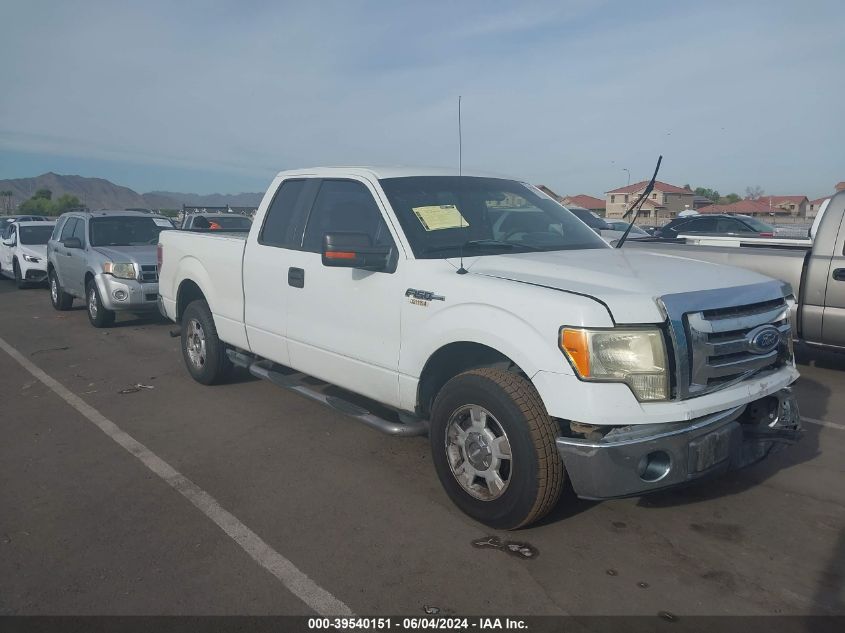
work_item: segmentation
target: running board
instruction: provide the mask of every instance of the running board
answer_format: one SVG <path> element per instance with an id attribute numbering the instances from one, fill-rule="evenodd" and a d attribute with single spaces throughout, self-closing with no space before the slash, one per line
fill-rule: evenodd
<path id="1" fill-rule="evenodd" d="M 322 393 L 303 384 L 301 378 L 304 374 L 287 374 L 274 370 L 270 361 L 256 361 L 254 356 L 228 348 L 227 353 L 233 364 L 247 369 L 252 375 L 269 381 L 278 386 L 288 389 L 346 415 L 354 418 L 368 426 L 389 435 L 408 437 L 426 435 L 428 431 L 428 422 L 404 413 L 398 413 L 402 422 L 393 422 L 377 416 L 366 409 L 344 399 Z"/>

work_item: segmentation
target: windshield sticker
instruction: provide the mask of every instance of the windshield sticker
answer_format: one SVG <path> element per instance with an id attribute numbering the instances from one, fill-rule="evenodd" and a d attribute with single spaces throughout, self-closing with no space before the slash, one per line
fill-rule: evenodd
<path id="1" fill-rule="evenodd" d="M 168 220 L 159 218 L 153 218 L 153 222 L 158 226 L 165 227 L 171 227 L 172 229 L 172 225 Z"/>
<path id="2" fill-rule="evenodd" d="M 411 208 L 426 231 L 431 231 L 456 228 L 468 227 L 469 224 L 459 211 L 455 205 L 434 205 Z"/>

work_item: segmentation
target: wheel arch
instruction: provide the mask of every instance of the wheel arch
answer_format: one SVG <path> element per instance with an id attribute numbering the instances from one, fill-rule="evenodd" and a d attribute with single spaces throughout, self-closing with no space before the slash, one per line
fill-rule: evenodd
<path id="1" fill-rule="evenodd" d="M 196 300 L 204 300 L 208 304 L 208 300 L 204 292 L 198 283 L 192 279 L 186 278 L 181 281 L 177 290 L 176 305 L 176 323 L 180 322 L 186 307 L 192 302 Z"/>
<path id="2" fill-rule="evenodd" d="M 497 367 L 522 376 L 530 380 L 529 376 L 523 368 L 509 356 L 494 348 L 482 343 L 471 341 L 456 341 L 441 346 L 427 360 L 421 373 L 417 388 L 417 409 L 421 415 L 428 416 L 435 397 L 442 387 L 452 378 L 463 372 L 484 367 Z"/>

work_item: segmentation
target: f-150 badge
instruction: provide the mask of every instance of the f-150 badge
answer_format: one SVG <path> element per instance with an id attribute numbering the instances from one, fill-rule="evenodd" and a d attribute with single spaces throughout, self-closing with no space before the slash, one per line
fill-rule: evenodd
<path id="1" fill-rule="evenodd" d="M 406 291 L 405 296 L 410 298 L 410 304 L 426 307 L 430 301 L 436 300 L 441 301 L 445 301 L 445 297 L 434 293 L 430 291 L 418 290 L 409 287 Z"/>

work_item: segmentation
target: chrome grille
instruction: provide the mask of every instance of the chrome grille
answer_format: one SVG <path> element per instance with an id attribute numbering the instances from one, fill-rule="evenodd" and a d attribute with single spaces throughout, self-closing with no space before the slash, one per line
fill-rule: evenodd
<path id="1" fill-rule="evenodd" d="M 140 273 L 139 280 L 144 283 L 158 283 L 158 274 L 156 265 L 142 265 Z"/>
<path id="2" fill-rule="evenodd" d="M 778 366 L 788 354 L 791 325 L 789 318 L 789 306 L 784 298 L 746 305 L 687 313 L 686 322 L 688 333 L 690 357 L 690 374 L 688 394 L 692 396 L 704 394 L 746 378 L 752 374 L 767 368 Z M 760 334 L 778 334 L 775 345 L 770 349 L 758 349 L 755 342 Z"/>

